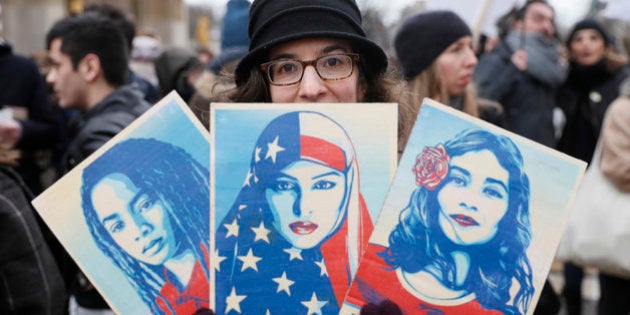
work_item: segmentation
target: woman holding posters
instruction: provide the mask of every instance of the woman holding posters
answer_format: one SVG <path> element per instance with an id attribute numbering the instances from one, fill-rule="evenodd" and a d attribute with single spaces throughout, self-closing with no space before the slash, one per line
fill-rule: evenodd
<path id="1" fill-rule="evenodd" d="M 209 171 L 182 149 L 158 140 L 137 138 L 119 142 L 83 170 L 81 191 L 83 212 L 91 234 L 100 250 L 127 275 L 129 281 L 154 314 L 191 314 L 200 309 L 209 309 L 209 239 L 208 224 L 202 224 L 209 221 Z M 147 152 L 155 152 L 159 156 L 149 161 L 145 160 Z"/>
<path id="2" fill-rule="evenodd" d="M 281 314 L 300 313 L 337 314 L 358 263 L 359 257 L 372 230 L 372 223 L 359 189 L 359 172 L 354 147 L 343 128 L 326 116 L 313 112 L 289 112 L 273 119 L 262 132 L 253 151 L 249 172 L 243 187 L 231 209 L 221 223 L 216 235 L 219 260 L 216 293 L 217 313 L 226 314 L 235 309 L 245 314 Z"/>
<path id="3" fill-rule="evenodd" d="M 254 0 L 250 10 L 249 33 L 251 40 L 249 53 L 243 58 L 237 67 L 235 74 L 237 88 L 231 96 L 232 100 L 238 102 L 282 102 L 287 103 L 326 102 L 331 103 L 346 102 L 386 102 L 395 100 L 396 90 L 392 88 L 396 83 L 384 75 L 388 64 L 386 54 L 378 45 L 367 38 L 361 24 L 361 14 L 354 0 L 301 0 L 289 1 L 267 0 Z"/>
<path id="4" fill-rule="evenodd" d="M 252 158 L 250 175 L 235 204 L 217 230 L 218 257 L 226 261 L 218 264 L 216 302 L 216 313 L 239 313 L 264 314 L 268 310 L 272 313 L 294 314 L 305 311 L 326 314 L 337 314 L 358 263 L 359 257 L 372 229 L 372 224 L 359 193 L 358 168 L 353 146 L 341 127 L 329 119 L 314 113 L 295 113 L 269 125 L 262 134 Z M 235 102 L 318 103 L 394 102 L 397 82 L 386 76 L 387 56 L 377 44 L 368 39 L 362 27 L 361 12 L 354 0 L 254 0 L 250 9 L 249 31 L 250 47 L 248 54 L 241 60 L 235 71 L 236 88 L 229 98 Z M 309 169 L 329 168 L 319 174 L 327 178 L 322 182 L 314 181 L 315 175 L 311 174 L 312 185 L 303 186 L 291 164 L 314 163 Z M 320 221 L 292 218 L 311 213 L 308 207 L 316 205 L 328 214 Z M 338 194 L 313 202 L 309 194 L 332 193 Z M 289 129 L 278 129 L 279 122 L 289 120 Z M 257 162 L 271 163 L 268 168 L 254 167 Z M 330 128 L 313 128 L 313 124 L 323 123 Z M 276 156 L 285 159 L 281 167 L 277 166 Z M 281 135 L 277 142 L 266 137 Z M 279 264 L 266 257 L 282 259 Z M 222 238 L 233 245 L 224 247 Z M 295 204 L 288 212 L 286 204 Z M 322 148 L 316 143 L 326 143 Z M 283 151 L 274 152 L 279 146 Z M 261 170 L 268 172 L 261 176 Z"/>
<path id="5" fill-rule="evenodd" d="M 361 273 L 356 277 L 346 302 L 357 306 L 389 299 L 400 306 L 406 314 L 430 314 L 433 310 L 452 314 L 525 314 L 534 293 L 532 270 L 526 252 L 531 240 L 531 230 L 529 216 L 529 180 L 523 169 L 523 161 L 520 151 L 509 138 L 485 131 L 468 129 L 462 132 L 452 139 L 434 147 L 426 147 L 418 156 L 413 170 L 417 185 L 406 208 L 402 211 L 397 225 L 389 235 L 389 247 L 370 245 L 362 261 L 376 261 L 377 265 L 369 264 L 370 272 Z M 514 282 L 518 285 L 512 291 Z"/>

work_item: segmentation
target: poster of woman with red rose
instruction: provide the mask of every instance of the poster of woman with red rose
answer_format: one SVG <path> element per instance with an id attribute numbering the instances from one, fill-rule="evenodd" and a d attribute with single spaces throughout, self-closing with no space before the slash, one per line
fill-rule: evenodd
<path id="1" fill-rule="evenodd" d="M 566 210 L 584 170 L 584 164 L 533 142 L 462 114 L 435 102 L 426 99 L 375 228 L 340 314 L 358 314 L 360 308 L 369 303 L 376 304 L 388 300 L 398 305 L 403 314 L 531 314 L 554 256 L 566 217 Z"/>

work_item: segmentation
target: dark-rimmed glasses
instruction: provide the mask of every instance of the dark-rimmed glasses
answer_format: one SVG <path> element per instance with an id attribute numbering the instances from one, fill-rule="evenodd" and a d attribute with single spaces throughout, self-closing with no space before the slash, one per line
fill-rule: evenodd
<path id="1" fill-rule="evenodd" d="M 359 59 L 359 55 L 354 53 L 345 53 L 341 54 L 335 54 L 323 56 L 313 60 L 304 61 L 300 60 L 275 60 L 261 64 L 260 67 L 266 75 L 270 83 L 274 85 L 291 85 L 301 81 L 306 67 L 310 65 L 314 67 L 320 78 L 327 81 L 344 79 L 352 75 L 353 71 L 354 65 Z"/>

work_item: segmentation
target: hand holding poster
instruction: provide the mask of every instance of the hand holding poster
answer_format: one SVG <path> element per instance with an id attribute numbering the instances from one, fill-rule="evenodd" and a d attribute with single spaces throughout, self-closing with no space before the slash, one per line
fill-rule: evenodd
<path id="1" fill-rule="evenodd" d="M 431 100 L 425 100 L 378 221 L 340 314 L 358 314 L 360 308 L 369 303 L 376 304 L 388 300 L 398 305 L 405 314 L 433 314 L 437 312 L 452 314 L 532 314 L 550 267 L 567 217 L 567 210 L 584 171 L 585 163 L 563 155 L 531 141 L 470 117 Z"/>
<path id="2" fill-rule="evenodd" d="M 171 93 L 33 201 L 34 206 L 78 265 L 115 312 L 125 314 L 188 314 L 209 307 L 209 175 L 210 146 L 207 133 L 176 93 Z"/>

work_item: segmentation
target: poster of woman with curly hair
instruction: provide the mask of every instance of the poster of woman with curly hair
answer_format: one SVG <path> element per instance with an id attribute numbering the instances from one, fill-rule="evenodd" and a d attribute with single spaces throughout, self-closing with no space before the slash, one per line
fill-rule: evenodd
<path id="1" fill-rule="evenodd" d="M 210 233 L 210 184 L 209 180 L 210 148 L 209 135 L 182 100 L 172 92 L 34 200 L 34 206 L 85 275 L 117 314 L 189 314 L 210 308 Z"/>
<path id="2" fill-rule="evenodd" d="M 397 305 L 404 314 L 531 314 L 550 268 L 566 220 L 568 208 L 584 170 L 584 163 L 558 153 L 539 144 L 473 118 L 431 100 L 425 99 L 376 226 L 344 304 L 341 314 L 357 314 L 366 304 L 378 304 L 386 300 Z"/>

